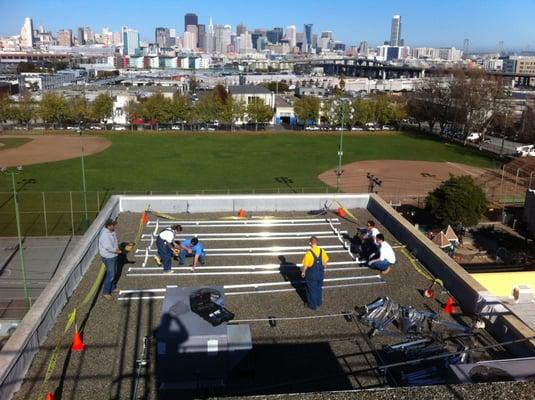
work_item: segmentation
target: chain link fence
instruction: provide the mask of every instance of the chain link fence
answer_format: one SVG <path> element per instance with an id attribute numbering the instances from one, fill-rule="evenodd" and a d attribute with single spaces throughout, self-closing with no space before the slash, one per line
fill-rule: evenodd
<path id="1" fill-rule="evenodd" d="M 328 186 L 310 187 L 293 187 L 289 183 L 287 187 L 271 187 L 242 189 L 238 188 L 218 189 L 211 189 L 191 191 L 180 190 L 174 191 L 86 191 L 87 203 L 87 222 L 84 204 L 84 192 L 78 191 L 61 191 L 43 192 L 23 191 L 17 193 L 22 234 L 24 236 L 43 236 L 82 235 L 98 214 L 109 197 L 116 194 L 129 195 L 214 195 L 237 194 L 275 194 L 308 193 L 323 193 L 336 192 L 334 188 Z M 17 235 L 16 219 L 14 197 L 12 192 L 0 192 L 0 237 L 8 237 Z"/>

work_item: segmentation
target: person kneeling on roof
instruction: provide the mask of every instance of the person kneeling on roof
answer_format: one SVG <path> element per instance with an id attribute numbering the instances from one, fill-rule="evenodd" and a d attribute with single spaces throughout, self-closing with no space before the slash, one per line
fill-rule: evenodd
<path id="1" fill-rule="evenodd" d="M 394 252 L 391 246 L 386 242 L 383 234 L 379 234 L 376 236 L 376 240 L 378 248 L 378 252 L 373 257 L 368 263 L 369 268 L 379 270 L 383 274 L 388 274 L 391 270 L 391 266 L 396 263 L 396 257 Z"/>
<path id="2" fill-rule="evenodd" d="M 179 254 L 179 265 L 185 265 L 185 257 L 194 257 L 193 263 L 191 267 L 191 272 L 194 272 L 199 262 L 204 266 L 206 257 L 204 247 L 202 243 L 195 237 L 182 241 L 180 246 L 181 250 Z"/>
<path id="3" fill-rule="evenodd" d="M 159 266 L 163 264 L 163 271 L 166 273 L 172 273 L 171 264 L 172 266 L 172 258 L 178 253 L 180 242 L 174 240 L 176 234 L 182 231 L 182 225 L 173 225 L 173 226 L 166 228 L 160 232 L 156 240 L 158 255 L 154 257 Z"/>

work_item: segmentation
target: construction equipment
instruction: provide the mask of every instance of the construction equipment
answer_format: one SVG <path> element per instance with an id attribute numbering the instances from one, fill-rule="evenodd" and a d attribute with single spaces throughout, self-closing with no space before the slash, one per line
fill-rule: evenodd
<path id="1" fill-rule="evenodd" d="M 368 334 L 370 338 L 379 332 L 385 334 L 389 334 L 388 329 L 394 323 L 402 334 L 414 334 L 418 335 L 423 333 L 426 323 L 431 331 L 435 326 L 440 326 L 449 331 L 456 331 L 466 333 L 470 332 L 470 328 L 450 321 L 446 321 L 439 318 L 437 313 L 429 311 L 419 311 L 410 306 L 402 306 L 396 303 L 387 297 L 379 298 L 367 305 L 354 308 L 357 312 L 359 321 L 373 329 Z"/>

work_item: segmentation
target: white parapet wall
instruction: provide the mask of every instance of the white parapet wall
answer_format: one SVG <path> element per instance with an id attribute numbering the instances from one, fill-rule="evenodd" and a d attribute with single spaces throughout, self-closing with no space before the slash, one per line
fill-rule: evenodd
<path id="1" fill-rule="evenodd" d="M 147 209 L 168 213 L 198 213 L 221 212 L 237 212 L 241 209 L 250 212 L 281 212 L 322 210 L 326 208 L 334 211 L 342 205 L 347 208 L 367 208 L 370 196 L 366 194 L 288 194 L 284 195 L 278 194 L 276 195 L 233 195 L 197 196 L 119 196 L 119 208 L 121 212 L 142 212 Z"/>

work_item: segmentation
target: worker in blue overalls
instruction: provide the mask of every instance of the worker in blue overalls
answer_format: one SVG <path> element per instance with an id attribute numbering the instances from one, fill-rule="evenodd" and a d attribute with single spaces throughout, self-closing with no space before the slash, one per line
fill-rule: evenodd
<path id="1" fill-rule="evenodd" d="M 193 238 L 182 241 L 180 245 L 181 249 L 179 255 L 179 265 L 184 265 L 186 257 L 193 257 L 193 263 L 189 271 L 194 272 L 199 262 L 203 265 L 205 264 L 206 256 L 205 250 L 203 244 L 199 241 L 197 237 L 193 237 Z"/>
<path id="2" fill-rule="evenodd" d="M 322 305 L 322 292 L 324 277 L 324 271 L 327 266 L 329 259 L 327 252 L 323 249 L 319 247 L 317 238 L 313 236 L 309 241 L 310 249 L 305 254 L 302 261 L 302 276 L 305 280 L 307 292 L 307 304 L 310 309 L 315 310 Z"/>
<path id="3" fill-rule="evenodd" d="M 155 258 L 156 262 L 161 266 L 163 262 L 163 272 L 172 274 L 173 272 L 171 268 L 173 256 L 178 253 L 180 242 L 175 241 L 175 235 L 182 231 L 182 225 L 174 225 L 161 231 L 157 237 L 156 242 L 158 254 Z"/>

